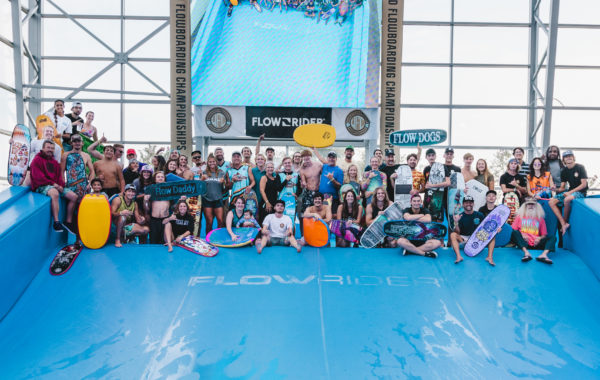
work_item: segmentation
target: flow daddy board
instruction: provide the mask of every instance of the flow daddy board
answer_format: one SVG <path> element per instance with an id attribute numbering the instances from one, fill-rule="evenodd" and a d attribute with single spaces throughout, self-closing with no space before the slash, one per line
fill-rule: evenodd
<path id="1" fill-rule="evenodd" d="M 145 193 L 150 195 L 152 200 L 171 200 L 178 199 L 182 196 L 193 196 L 204 195 L 206 192 L 206 185 L 204 181 L 199 181 L 184 181 L 168 182 L 150 185 L 145 189 Z"/>
<path id="2" fill-rule="evenodd" d="M 258 137 L 264 133 L 267 138 L 292 138 L 295 129 L 301 125 L 310 124 L 331 124 L 332 112 L 332 108 L 305 108 L 283 107 L 246 107 L 246 136 Z"/>
<path id="3" fill-rule="evenodd" d="M 417 144 L 424 145 L 432 145 L 441 143 L 445 141 L 447 137 L 446 131 L 437 129 L 424 129 L 422 130 L 409 130 L 393 132 L 390 136 L 390 144 L 397 146 L 416 146 Z"/>

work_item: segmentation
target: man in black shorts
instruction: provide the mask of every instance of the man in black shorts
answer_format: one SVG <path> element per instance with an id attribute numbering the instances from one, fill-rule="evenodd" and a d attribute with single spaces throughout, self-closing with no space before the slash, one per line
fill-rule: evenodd
<path id="1" fill-rule="evenodd" d="M 442 242 L 437 239 L 432 239 L 425 241 L 419 241 L 409 240 L 402 237 L 397 240 L 397 245 L 403 248 L 403 255 L 412 254 L 433 258 L 437 258 L 437 253 L 432 250 L 442 247 Z M 420 194 L 414 194 L 411 198 L 411 207 L 407 208 L 403 210 L 403 219 L 407 221 L 416 221 L 426 223 L 431 222 L 431 215 L 428 209 L 422 207 L 422 202 Z"/>
<path id="2" fill-rule="evenodd" d="M 564 235 L 570 226 L 569 220 L 571 209 L 571 204 L 573 200 L 583 198 L 586 196 L 588 188 L 588 178 L 586 170 L 584 166 L 575 162 L 575 156 L 571 150 L 567 150 L 562 154 L 565 167 L 561 171 L 561 186 L 556 190 L 557 195 L 549 201 L 549 205 L 556 216 L 562 227 L 561 232 Z M 564 205 L 564 218 L 559 208 Z M 566 191 L 568 183 L 568 191 Z"/>
<path id="3" fill-rule="evenodd" d="M 391 177 L 396 171 L 400 165 L 395 163 L 395 154 L 394 149 L 385 149 L 385 163 L 381 165 L 379 170 L 385 173 L 387 177 L 386 182 L 387 180 L 386 189 L 388 194 L 388 198 L 392 201 L 394 201 L 394 197 L 395 193 L 394 188 L 394 181 Z"/>

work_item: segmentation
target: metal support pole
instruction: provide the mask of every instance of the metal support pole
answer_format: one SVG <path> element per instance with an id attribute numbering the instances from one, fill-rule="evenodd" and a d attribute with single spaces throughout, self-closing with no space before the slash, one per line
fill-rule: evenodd
<path id="1" fill-rule="evenodd" d="M 28 82 L 30 85 L 41 86 L 42 82 L 42 62 L 41 58 L 42 54 L 42 38 L 41 19 L 42 5 L 40 0 L 29 0 L 29 9 L 37 9 L 29 18 L 28 23 L 28 45 L 31 57 L 35 64 L 29 63 L 28 70 Z M 29 100 L 27 107 L 29 115 L 34 118 L 42 113 L 41 103 L 38 99 L 42 98 L 42 89 L 39 87 L 29 89 Z"/>
<path id="2" fill-rule="evenodd" d="M 16 106 L 16 113 L 17 123 L 22 124 L 24 123 L 24 112 L 23 89 L 23 70 L 22 66 L 23 58 L 21 27 L 21 12 L 19 0 L 11 0 L 12 29 L 13 35 L 13 54 L 14 66 L 15 84 Z"/>
<path id="3" fill-rule="evenodd" d="M 553 0 L 551 4 L 550 13 L 550 18 L 549 33 L 547 66 L 546 81 L 546 94 L 544 108 L 544 120 L 542 140 L 542 149 L 547 148 L 550 144 L 552 113 L 552 109 L 554 86 L 555 69 L 558 26 L 558 21 L 560 0 Z"/>
<path id="4" fill-rule="evenodd" d="M 537 0 L 530 0 L 530 24 L 529 47 L 529 85 L 528 98 L 527 121 L 527 145 L 526 149 L 527 157 L 527 161 L 531 160 L 534 154 L 535 140 L 535 134 L 537 115 L 536 109 L 537 99 L 537 95 L 535 85 L 536 78 L 539 71 L 537 50 L 538 52 L 538 29 L 535 15 L 538 11 Z"/>

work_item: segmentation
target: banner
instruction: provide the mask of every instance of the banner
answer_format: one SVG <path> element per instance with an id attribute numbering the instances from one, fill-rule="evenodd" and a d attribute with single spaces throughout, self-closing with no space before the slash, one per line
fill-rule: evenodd
<path id="1" fill-rule="evenodd" d="M 171 0 L 170 5 L 171 71 L 170 75 L 171 83 L 171 147 L 178 150 L 183 154 L 190 155 L 193 150 L 192 139 L 191 94 L 190 56 L 189 53 L 191 49 L 190 42 L 190 0 Z"/>
<path id="2" fill-rule="evenodd" d="M 257 137 L 264 133 L 266 138 L 292 139 L 294 129 L 302 124 L 319 123 L 329 124 L 335 127 L 338 141 L 347 141 L 376 139 L 378 131 L 378 108 L 359 109 L 345 108 L 306 108 L 284 107 L 237 107 L 195 106 L 195 135 L 200 136 L 207 136 L 219 138 Z"/>
<path id="3" fill-rule="evenodd" d="M 390 144 L 390 134 L 399 129 L 400 119 L 399 120 L 401 86 L 402 28 L 404 0 L 383 0 L 382 21 L 382 36 L 381 40 L 382 48 L 381 82 L 381 104 L 380 127 L 380 149 L 392 149 L 395 147 Z"/>
<path id="4" fill-rule="evenodd" d="M 151 200 L 173 200 L 178 199 L 182 196 L 186 196 L 188 197 L 202 195 L 206 194 L 206 183 L 203 181 L 179 181 L 159 183 L 148 186 L 145 190 L 146 194 L 150 195 Z"/>

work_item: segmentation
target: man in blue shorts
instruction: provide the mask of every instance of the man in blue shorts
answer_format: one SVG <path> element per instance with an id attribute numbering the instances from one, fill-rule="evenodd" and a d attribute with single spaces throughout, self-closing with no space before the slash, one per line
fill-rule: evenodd
<path id="1" fill-rule="evenodd" d="M 571 150 L 566 150 L 562 156 L 565 167 L 561 171 L 561 186 L 556 190 L 557 195 L 549 201 L 549 205 L 556 216 L 562 227 L 561 231 L 563 236 L 571 225 L 568 223 L 571 210 L 571 203 L 574 199 L 585 198 L 588 188 L 587 180 L 588 178 L 586 170 L 584 166 L 575 162 L 575 156 Z M 560 209 L 564 204 L 564 218 L 561 213 Z M 568 183 L 568 191 L 566 191 Z"/>

